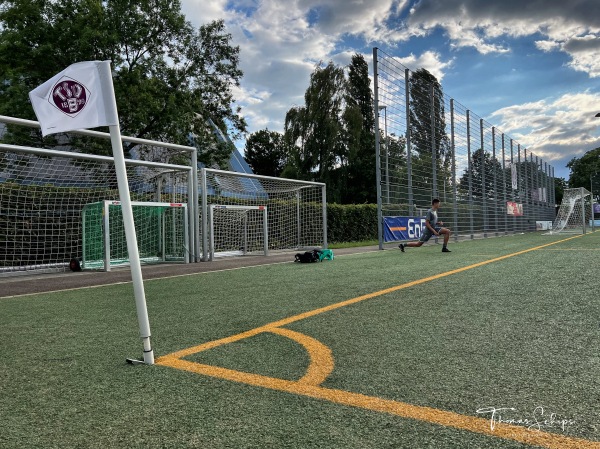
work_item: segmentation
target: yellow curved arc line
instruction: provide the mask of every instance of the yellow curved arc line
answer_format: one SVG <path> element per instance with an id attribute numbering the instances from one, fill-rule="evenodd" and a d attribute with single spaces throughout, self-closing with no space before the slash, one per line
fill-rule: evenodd
<path id="1" fill-rule="evenodd" d="M 317 340 L 304 334 L 287 329 L 281 328 L 271 328 L 269 332 L 283 336 L 293 340 L 302 345 L 308 353 L 310 358 L 310 363 L 306 373 L 297 383 L 317 386 L 324 382 L 329 375 L 333 371 L 334 365 L 334 360 L 330 348 Z"/>
<path id="2" fill-rule="evenodd" d="M 520 255 L 552 246 L 582 236 L 582 234 L 477 263 L 368 294 L 279 320 L 239 334 L 206 343 L 169 354 L 157 359 L 156 364 L 223 379 L 329 401 L 340 404 L 393 414 L 398 416 L 455 428 L 551 449 L 600 449 L 600 442 L 588 440 L 540 431 L 532 431 L 524 427 L 502 423 L 498 423 L 491 429 L 489 420 L 442 410 L 339 390 L 325 388 L 306 382 L 291 381 L 243 372 L 181 360 L 183 357 L 221 345 L 241 340 L 264 332 L 285 331 L 279 327 L 301 320 L 366 300 L 400 290 Z"/>
<path id="3" fill-rule="evenodd" d="M 531 430 L 526 427 L 502 423 L 496 423 L 492 429 L 489 419 L 465 415 L 443 410 L 345 391 L 260 375 L 242 372 L 219 367 L 201 364 L 178 359 L 168 356 L 160 357 L 156 364 L 195 373 L 246 384 L 323 400 L 342 405 L 360 408 L 395 415 L 401 417 L 486 435 L 550 449 L 600 449 L 600 442 L 587 440 L 538 430 Z"/>
<path id="4" fill-rule="evenodd" d="M 264 332 L 269 332 L 271 329 L 276 328 L 330 311 L 394 292 L 473 269 L 520 255 L 545 248 L 570 240 L 584 236 L 582 235 L 577 235 L 557 241 L 502 256 L 487 260 L 463 267 L 413 281 L 343 301 L 285 318 L 239 334 L 205 343 L 169 354 L 168 356 L 173 357 L 182 358 L 215 347 L 244 339 L 258 334 Z"/>

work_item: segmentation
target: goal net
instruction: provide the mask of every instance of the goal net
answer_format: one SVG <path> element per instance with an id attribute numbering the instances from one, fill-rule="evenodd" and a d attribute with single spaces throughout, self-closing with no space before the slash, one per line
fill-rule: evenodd
<path id="1" fill-rule="evenodd" d="M 83 255 L 82 240 L 82 212 L 85 205 L 107 200 L 116 201 L 120 199 L 113 157 L 96 155 L 111 152 L 109 134 L 87 131 L 89 136 L 79 132 L 61 134 L 41 141 L 34 131 L 38 123 L 0 116 L 0 275 L 11 275 L 69 270 L 71 259 L 81 260 Z M 192 206 L 191 186 L 194 179 L 192 167 L 169 163 L 170 157 L 179 161 L 194 148 L 190 147 L 187 153 L 171 144 L 151 141 L 133 142 L 134 138 L 123 138 L 125 147 L 130 148 L 131 157 L 125 160 L 131 200 L 139 202 L 163 202 L 187 204 L 190 224 L 194 218 L 190 210 L 197 214 L 197 209 Z M 140 159 L 146 155 L 154 161 Z M 165 224 L 165 232 L 170 231 L 169 224 Z M 163 212 L 167 214 L 180 214 L 180 212 Z M 38 148 L 42 144 L 52 148 Z M 189 242 L 194 238 L 190 231 Z M 159 155 L 165 156 L 159 162 Z"/>
<path id="2" fill-rule="evenodd" d="M 210 231 L 202 233 L 202 251 L 204 260 L 209 260 L 210 244 L 209 240 L 214 237 L 209 224 L 210 205 L 231 206 L 244 206 L 239 209 L 228 207 L 220 211 L 214 208 L 215 220 L 224 223 L 230 222 L 230 226 L 215 227 L 214 232 L 215 245 L 224 245 L 223 248 L 215 247 L 218 251 L 239 251 L 244 245 L 236 247 L 224 244 L 234 237 L 217 234 L 227 229 L 232 236 L 241 231 L 243 220 L 248 220 L 248 226 L 257 227 L 255 233 L 261 235 L 260 225 L 250 224 L 260 215 L 256 210 L 257 206 L 268 209 L 266 228 L 268 233 L 265 243 L 268 251 L 285 250 L 299 250 L 305 248 L 326 247 L 327 243 L 325 184 L 321 183 L 270 177 L 212 169 L 202 169 L 200 188 L 202 195 L 200 211 L 203 229 Z M 247 250 L 256 251 L 255 247 L 249 244 Z"/>
<path id="3" fill-rule="evenodd" d="M 574 188 L 570 189 L 565 189 L 563 198 L 551 230 L 549 234 L 570 233 L 585 233 L 587 228 L 590 224 L 592 217 L 591 193 L 584 188 Z"/>
<path id="4" fill-rule="evenodd" d="M 146 264 L 172 262 L 189 263 L 188 221 L 187 205 L 183 203 L 158 203 L 133 201 L 132 205 L 140 262 Z M 82 214 L 82 269 L 99 269 L 110 271 L 111 267 L 129 265 L 129 259 L 121 203 L 117 201 L 106 200 L 83 206 Z"/>
<path id="5" fill-rule="evenodd" d="M 262 206 L 209 205 L 209 214 L 210 252 L 210 260 L 220 256 L 233 256 L 260 253 L 268 256 L 268 222 L 267 208 Z"/>

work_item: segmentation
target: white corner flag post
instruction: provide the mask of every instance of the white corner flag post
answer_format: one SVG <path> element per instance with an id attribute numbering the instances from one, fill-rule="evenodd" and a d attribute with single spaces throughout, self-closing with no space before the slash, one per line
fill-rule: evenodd
<path id="1" fill-rule="evenodd" d="M 150 341 L 151 335 L 135 229 L 128 182 L 119 125 L 110 61 L 87 61 L 71 65 L 61 72 L 32 91 L 29 95 L 35 112 L 41 126 L 42 135 L 101 126 L 109 126 L 111 141 L 125 230 L 140 333 L 143 343 L 143 360 L 127 359 L 128 363 L 144 363 L 150 365 L 154 364 L 154 356 Z"/>

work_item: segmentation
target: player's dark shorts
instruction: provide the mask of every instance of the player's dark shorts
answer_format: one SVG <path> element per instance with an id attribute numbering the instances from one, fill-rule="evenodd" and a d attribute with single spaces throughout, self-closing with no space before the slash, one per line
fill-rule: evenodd
<path id="1" fill-rule="evenodd" d="M 420 239 L 420 241 L 424 243 L 428 241 L 434 234 L 432 234 L 430 230 L 426 227 Z M 442 227 L 437 226 L 433 228 L 435 229 L 435 230 L 439 235 L 440 229 L 441 231 Z"/>

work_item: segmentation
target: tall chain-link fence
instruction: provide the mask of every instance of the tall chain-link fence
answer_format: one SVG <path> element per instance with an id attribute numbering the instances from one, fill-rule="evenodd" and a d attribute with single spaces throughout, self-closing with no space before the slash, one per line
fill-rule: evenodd
<path id="1" fill-rule="evenodd" d="M 395 58 L 376 48 L 373 50 L 376 123 L 377 179 L 380 247 L 389 242 L 419 238 L 421 226 L 414 220 L 423 217 L 433 198 L 439 198 L 442 204 L 438 216 L 453 232 L 453 239 L 490 237 L 545 229 L 555 216 L 554 168 L 510 137 L 453 99 L 444 94 L 441 86 L 431 74 L 424 70 L 410 71 Z M 404 221 L 393 221 L 402 217 Z"/>

